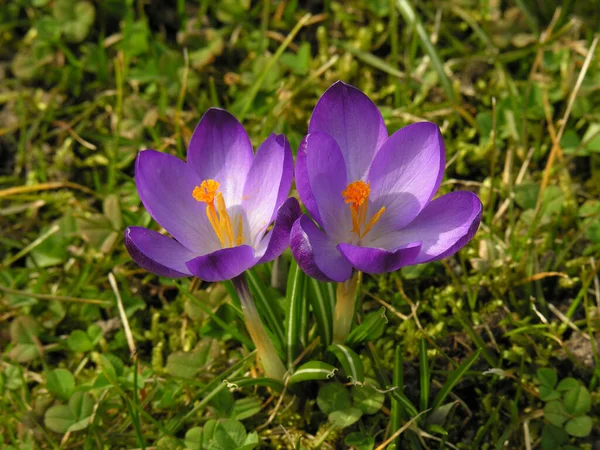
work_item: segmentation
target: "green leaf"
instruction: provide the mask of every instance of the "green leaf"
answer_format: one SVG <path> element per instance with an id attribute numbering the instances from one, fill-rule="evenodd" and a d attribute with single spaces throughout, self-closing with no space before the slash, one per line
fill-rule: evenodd
<path id="1" fill-rule="evenodd" d="M 237 377 L 235 378 L 226 380 L 229 388 L 236 389 L 251 386 L 253 387 L 258 386 L 268 387 L 275 390 L 279 392 L 283 391 L 284 385 L 281 381 L 270 378 L 264 377 L 257 378 L 247 377 Z"/>
<path id="2" fill-rule="evenodd" d="M 463 377 L 470 368 L 477 360 L 482 350 L 479 349 L 468 357 L 456 368 L 452 372 L 436 396 L 432 404 L 432 409 L 435 410 L 444 402 L 454 387 Z"/>
<path id="3" fill-rule="evenodd" d="M 75 3 L 71 0 L 55 0 L 53 11 L 54 16 L 60 24 L 60 27 L 66 39 L 72 42 L 81 42 L 87 35 L 91 26 L 94 22 L 95 16 L 95 8 L 89 1 L 80 1 Z"/>
<path id="4" fill-rule="evenodd" d="M 291 367 L 300 350 L 301 340 L 301 334 L 303 319 L 303 315 L 307 314 L 305 303 L 303 298 L 306 284 L 306 275 L 299 267 L 296 262 L 292 262 L 290 269 L 286 294 L 286 301 L 287 305 L 285 325 L 285 340 L 287 352 L 287 361 L 288 367 Z"/>
<path id="5" fill-rule="evenodd" d="M 372 450 L 374 447 L 375 441 L 373 437 L 364 434 L 360 432 L 352 432 L 347 435 L 344 440 L 344 444 L 348 447 L 352 447 L 358 450 Z"/>
<path id="6" fill-rule="evenodd" d="M 206 363 L 207 355 L 203 352 L 175 352 L 168 356 L 166 367 L 167 370 L 170 375 L 187 379 L 194 379 Z"/>
<path id="7" fill-rule="evenodd" d="M 346 344 L 350 346 L 354 346 L 365 341 L 370 341 L 376 339 L 381 336 L 385 328 L 385 326 L 388 320 L 385 314 L 386 310 L 383 306 L 378 311 L 368 314 L 360 325 L 352 330 L 346 340 Z"/>
<path id="8" fill-rule="evenodd" d="M 67 339 L 67 345 L 71 351 L 80 352 L 87 352 L 93 348 L 92 342 L 87 333 L 81 330 L 73 330 Z"/>
<path id="9" fill-rule="evenodd" d="M 542 438 L 541 445 L 543 450 L 554 450 L 559 448 L 560 446 L 568 441 L 568 435 L 563 428 L 547 423 L 544 427 L 542 431 Z"/>
<path id="10" fill-rule="evenodd" d="M 73 414 L 74 422 L 67 430 L 72 432 L 81 430 L 86 428 L 89 424 L 90 417 L 93 411 L 94 401 L 92 397 L 88 394 L 80 391 L 74 393 L 69 400 L 69 407 Z"/>
<path id="11" fill-rule="evenodd" d="M 328 420 L 335 426 L 340 428 L 344 428 L 348 427 L 352 425 L 358 421 L 362 415 L 362 411 L 357 408 L 347 408 L 347 409 L 332 411 L 328 416 Z"/>
<path id="12" fill-rule="evenodd" d="M 193 427 L 186 432 L 184 440 L 185 445 L 187 449 L 194 450 L 202 450 L 203 440 L 203 431 L 201 427 Z"/>
<path id="13" fill-rule="evenodd" d="M 261 411 L 262 407 L 262 403 L 259 397 L 247 397 L 235 401 L 233 408 L 231 412 L 231 418 L 239 420 L 244 420 L 248 418 L 253 416 Z"/>
<path id="14" fill-rule="evenodd" d="M 574 389 L 578 388 L 580 384 L 580 382 L 574 378 L 570 377 L 568 377 L 561 380 L 556 388 L 557 391 L 561 392 L 565 392 Z"/>
<path id="15" fill-rule="evenodd" d="M 52 371 L 47 375 L 46 387 L 53 396 L 62 400 L 68 400 L 71 396 L 75 388 L 75 379 L 71 372 L 65 369 L 60 368 Z"/>
<path id="16" fill-rule="evenodd" d="M 336 410 L 340 410 L 350 408 L 351 404 L 350 395 L 348 391 L 341 383 L 335 381 L 333 382 L 323 384 L 319 390 L 317 398 L 317 403 L 319 408 L 324 414 L 328 414 Z"/>
<path id="17" fill-rule="evenodd" d="M 591 432 L 592 427 L 593 423 L 591 417 L 586 415 L 573 418 L 567 422 L 564 428 L 566 432 L 572 436 L 579 437 L 584 437 L 588 436 Z"/>
<path id="18" fill-rule="evenodd" d="M 360 358 L 353 350 L 346 346 L 338 344 L 335 344 L 328 347 L 328 351 L 334 354 L 342 366 L 347 378 L 354 384 L 364 382 L 364 367 Z"/>
<path id="19" fill-rule="evenodd" d="M 76 418 L 70 407 L 66 405 L 56 405 L 49 408 L 46 412 L 44 418 L 45 426 L 52 431 L 63 434 L 67 432 L 71 426 L 75 423 Z"/>
<path id="20" fill-rule="evenodd" d="M 557 374 L 555 370 L 550 368 L 541 368 L 537 370 L 536 376 L 539 381 L 541 385 L 546 386 L 553 389 L 557 382 Z"/>
<path id="21" fill-rule="evenodd" d="M 565 393 L 563 402 L 566 410 L 570 415 L 579 416 L 584 414 L 589 411 L 591 404 L 591 399 L 588 390 L 582 384 L 578 383 L 578 386 L 570 390 Z"/>
<path id="22" fill-rule="evenodd" d="M 247 434 L 244 425 L 239 421 L 231 419 L 225 419 L 218 424 L 213 437 L 215 442 L 223 449 L 236 449 L 244 444 Z"/>
<path id="23" fill-rule="evenodd" d="M 569 416 L 562 403 L 558 400 L 554 400 L 546 404 L 544 408 L 544 416 L 548 422 L 554 425 L 558 426 L 562 426 L 562 424 L 568 420 Z"/>
<path id="24" fill-rule="evenodd" d="M 374 414 L 378 412 L 383 405 L 385 397 L 383 393 L 379 392 L 373 385 L 375 381 L 367 378 L 364 385 L 360 386 L 356 385 L 352 387 L 352 397 L 354 406 L 359 409 L 365 414 Z"/>
<path id="25" fill-rule="evenodd" d="M 557 391 L 548 386 L 544 385 L 540 385 L 539 388 L 540 399 L 546 402 L 559 399 L 561 394 Z"/>
<path id="26" fill-rule="evenodd" d="M 289 380 L 288 384 L 292 385 L 296 383 L 305 381 L 324 380 L 332 378 L 337 370 L 334 366 L 320 361 L 309 361 L 298 368 L 292 375 Z"/>

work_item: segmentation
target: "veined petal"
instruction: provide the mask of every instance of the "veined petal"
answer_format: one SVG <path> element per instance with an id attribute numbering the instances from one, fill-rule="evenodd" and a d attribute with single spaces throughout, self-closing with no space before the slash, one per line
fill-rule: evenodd
<path id="1" fill-rule="evenodd" d="M 206 253 L 216 250 L 220 245 L 208 221 L 205 210 L 205 205 L 195 200 L 192 195 L 193 190 L 201 181 L 196 173 L 183 161 L 171 155 L 151 150 L 146 150 L 139 153 L 135 165 L 135 178 L 137 190 L 144 206 L 151 216 L 178 241 L 190 250 L 198 254 Z"/>
<path id="2" fill-rule="evenodd" d="M 427 262 L 442 259 L 455 253 L 469 242 L 479 227 L 482 213 L 482 203 L 475 194 L 465 191 L 457 191 L 442 196 L 429 203 L 417 217 L 405 228 L 373 241 L 370 245 L 375 245 L 388 248 L 416 241 L 422 241 L 422 246 L 419 254 L 415 259 L 414 264 Z"/>
<path id="3" fill-rule="evenodd" d="M 188 149 L 187 162 L 196 172 L 201 180 L 213 179 L 220 183 L 221 191 L 227 207 L 232 207 L 241 204 L 245 181 L 253 160 L 252 146 L 245 130 L 233 115 L 224 110 L 216 108 L 209 108 L 201 119 L 192 136 Z"/>
<path id="4" fill-rule="evenodd" d="M 246 244 L 241 246 L 221 249 L 205 255 L 199 256 L 186 262 L 186 266 L 191 273 L 204 281 L 213 282 L 227 280 L 236 277 L 255 264 L 254 249 Z"/>
<path id="5" fill-rule="evenodd" d="M 347 186 L 346 168 L 344 158 L 335 140 L 327 134 L 320 132 L 309 134 L 306 138 L 306 169 L 311 190 L 316 203 L 323 228 L 332 241 L 340 242 L 348 239 L 352 228 L 352 221 L 349 207 L 345 204 L 342 193 Z"/>
<path id="6" fill-rule="evenodd" d="M 298 201 L 294 198 L 288 198 L 278 210 L 273 229 L 263 238 L 256 249 L 255 257 L 259 258 L 258 263 L 262 263 L 271 261 L 282 254 L 289 245 L 290 241 L 290 235 L 291 229 L 294 223 L 301 215 L 301 209 Z"/>
<path id="7" fill-rule="evenodd" d="M 322 132 L 326 133 L 333 137 L 338 144 L 346 163 L 348 181 L 364 180 L 373 158 L 388 136 L 384 121 L 376 105 L 361 91 L 355 87 L 339 81 L 331 86 L 321 97 L 315 107 L 309 123 L 309 133 Z"/>
<path id="8" fill-rule="evenodd" d="M 296 188 L 302 202 L 314 220 L 321 226 L 323 226 L 316 201 L 313 194 L 307 170 L 307 155 L 306 151 L 307 145 L 307 140 L 308 136 L 305 136 L 300 144 L 296 158 L 295 174 Z"/>
<path id="9" fill-rule="evenodd" d="M 419 253 L 422 244 L 418 242 L 414 242 L 392 251 L 379 248 L 365 247 L 356 246 L 351 244 L 341 243 L 337 247 L 341 254 L 357 269 L 363 272 L 373 274 L 378 274 L 396 271 L 402 267 L 412 264 Z"/>
<path id="10" fill-rule="evenodd" d="M 294 257 L 300 268 L 308 275 L 318 280 L 343 282 L 350 278 L 352 271 L 352 267 L 340 253 L 336 248 L 336 244 L 332 241 L 320 230 L 317 227 L 308 216 L 302 215 L 294 224 L 290 236 L 290 246 Z"/>
<path id="11" fill-rule="evenodd" d="M 267 227 L 273 220 L 279 208 L 287 196 L 291 187 L 293 172 L 293 162 L 290 145 L 284 135 L 271 134 L 258 149 L 245 183 L 242 206 L 245 211 L 249 229 L 247 233 L 250 242 L 254 243 L 261 239 Z"/>
<path id="12" fill-rule="evenodd" d="M 125 230 L 124 237 L 125 245 L 129 253 L 135 262 L 146 270 L 158 275 L 173 278 L 192 276 L 185 264 L 186 261 L 197 256 L 175 240 L 151 230 L 141 227 L 129 227 Z"/>
<path id="13" fill-rule="evenodd" d="M 368 177 L 371 184 L 371 192 L 372 212 L 384 206 L 386 210 L 372 231 L 372 236 L 376 236 L 400 229 L 410 223 L 429 202 L 437 190 L 443 177 L 445 162 L 445 149 L 443 139 L 437 125 L 429 122 L 423 122 L 407 126 L 399 130 L 388 139 L 375 157 Z"/>

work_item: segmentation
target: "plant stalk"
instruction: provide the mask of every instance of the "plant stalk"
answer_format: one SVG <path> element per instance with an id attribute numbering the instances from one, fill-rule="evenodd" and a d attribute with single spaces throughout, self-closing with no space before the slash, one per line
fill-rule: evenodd
<path id="1" fill-rule="evenodd" d="M 350 279 L 342 283 L 338 283 L 336 293 L 336 302 L 334 315 L 333 332 L 333 343 L 343 345 L 351 329 L 353 323 L 355 311 L 356 300 L 358 289 L 362 276 L 362 272 L 355 272 Z"/>
<path id="2" fill-rule="evenodd" d="M 239 297 L 247 329 L 255 346 L 267 377 L 282 381 L 286 371 L 274 345 L 261 320 L 253 300 L 244 273 L 232 279 L 233 284 Z"/>

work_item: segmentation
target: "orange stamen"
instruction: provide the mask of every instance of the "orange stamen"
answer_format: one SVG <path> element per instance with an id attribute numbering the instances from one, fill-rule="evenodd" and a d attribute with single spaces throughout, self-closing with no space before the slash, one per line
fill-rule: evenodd
<path id="1" fill-rule="evenodd" d="M 194 188 L 192 195 L 197 201 L 206 203 L 206 213 L 209 221 L 220 243 L 223 248 L 239 245 L 243 244 L 243 224 L 240 218 L 235 234 L 225 203 L 222 193 L 219 191 L 220 183 L 211 179 L 202 181 L 201 185 Z M 216 208 L 215 205 L 215 198 L 216 200 Z"/>
<path id="2" fill-rule="evenodd" d="M 368 200 L 370 193 L 370 185 L 361 180 L 350 183 L 342 193 L 345 203 L 349 205 L 351 213 L 353 227 L 351 231 L 357 235 L 359 239 L 365 236 L 378 221 L 385 210 L 384 206 L 375 214 L 371 218 L 367 224 Z"/>

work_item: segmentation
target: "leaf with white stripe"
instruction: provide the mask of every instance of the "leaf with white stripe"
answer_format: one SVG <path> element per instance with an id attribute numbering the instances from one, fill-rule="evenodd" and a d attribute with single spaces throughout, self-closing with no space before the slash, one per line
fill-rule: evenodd
<path id="1" fill-rule="evenodd" d="M 331 344 L 333 333 L 333 311 L 332 304 L 329 297 L 328 287 L 325 283 L 321 283 L 314 279 L 310 278 L 308 283 L 307 292 L 307 296 L 311 306 L 317 325 L 318 334 L 323 345 L 327 346 Z"/>
<path id="2" fill-rule="evenodd" d="M 344 345 L 335 344 L 328 347 L 328 349 L 339 361 L 347 377 L 353 384 L 362 383 L 364 382 L 364 367 L 360 358 L 352 349 Z"/>
<path id="3" fill-rule="evenodd" d="M 320 361 L 309 361 L 298 368 L 290 378 L 289 385 L 291 385 L 299 382 L 319 380 L 325 380 L 334 377 L 337 370 L 334 366 Z"/>
<path id="4" fill-rule="evenodd" d="M 305 301 L 303 300 L 306 282 L 306 276 L 298 266 L 294 260 L 291 265 L 290 269 L 286 294 L 287 305 L 285 327 L 285 337 L 287 364 L 290 368 L 300 352 L 301 344 L 302 324 L 308 321 L 302 317 L 307 314 Z"/>

